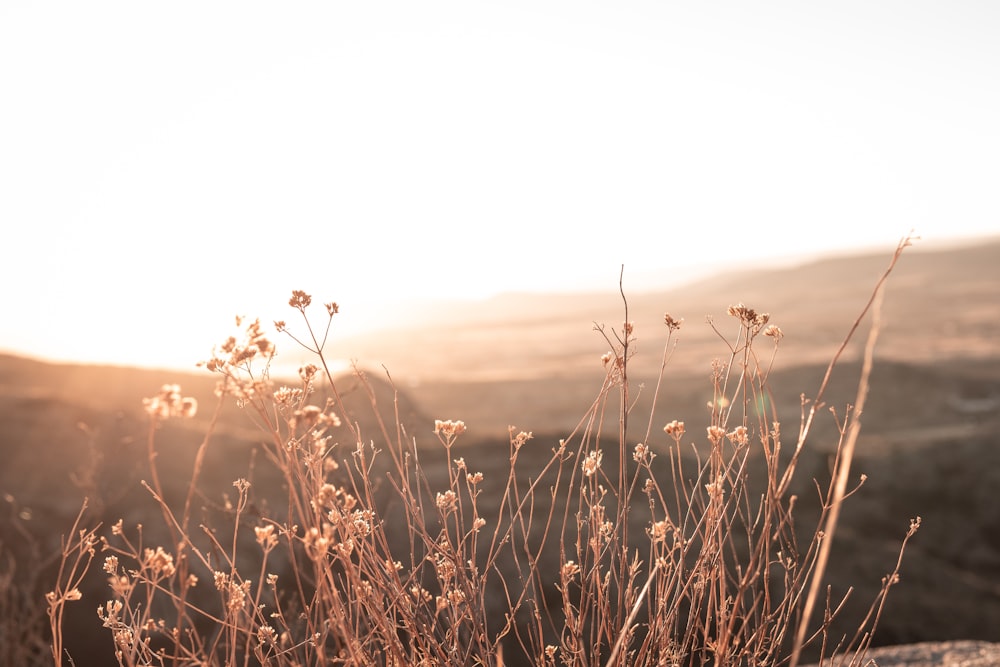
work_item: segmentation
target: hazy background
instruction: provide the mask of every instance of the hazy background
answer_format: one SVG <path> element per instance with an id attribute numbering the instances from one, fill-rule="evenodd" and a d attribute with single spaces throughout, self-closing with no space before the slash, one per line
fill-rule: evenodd
<path id="1" fill-rule="evenodd" d="M 228 329 L 234 313 L 284 318 L 288 291 L 299 288 L 342 305 L 341 335 L 396 323 L 421 299 L 481 299 L 501 292 L 615 289 L 622 264 L 628 289 L 663 287 L 747 264 L 772 266 L 833 251 L 872 249 L 888 252 L 912 227 L 928 246 L 1000 230 L 995 184 L 1000 181 L 999 6 L 992 2 L 684 3 L 519 2 L 233 3 L 33 2 L 10 0 L 0 5 L 0 214 L 5 231 L 0 349 L 49 358 L 191 368 Z"/>

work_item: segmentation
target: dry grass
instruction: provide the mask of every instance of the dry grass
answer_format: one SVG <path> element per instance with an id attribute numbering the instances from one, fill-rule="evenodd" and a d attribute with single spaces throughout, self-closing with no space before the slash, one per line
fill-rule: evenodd
<path id="1" fill-rule="evenodd" d="M 326 303 L 323 327 L 311 320 L 311 297 L 296 290 L 289 304 L 302 317 L 301 330 L 277 321 L 276 328 L 314 356 L 293 387 L 279 386 L 268 374 L 276 347 L 257 321 L 217 348 L 206 368 L 220 376 L 218 407 L 235 400 L 262 434 L 264 462 L 282 476 L 286 498 L 257 498 L 250 470 L 220 508 L 228 523 L 216 526 L 195 517 L 203 464 L 212 429 L 199 447 L 186 498 L 168 500 L 159 482 L 156 433 L 165 420 L 190 416 L 196 406 L 171 384 L 148 402 L 149 497 L 162 515 L 167 541 L 147 543 L 148 526 L 86 526 L 83 511 L 62 545 L 62 564 L 47 600 L 54 664 L 73 664 L 61 641 L 66 605 L 93 604 L 121 665 L 533 665 L 796 665 L 805 646 L 827 661 L 835 653 L 861 661 L 899 569 L 887 574 L 863 624 L 850 636 L 834 636 L 829 629 L 845 603 L 823 587 L 825 565 L 843 501 L 849 494 L 850 467 L 878 328 L 873 326 L 856 404 L 837 419 L 841 442 L 833 476 L 825 487 L 816 482 L 821 516 L 813 528 L 796 527 L 790 485 L 827 383 L 804 406 L 794 447 L 783 450 L 779 416 L 773 413 L 767 376 L 783 335 L 767 315 L 742 305 L 731 306 L 732 334 L 716 329 L 727 356 L 713 366 L 711 423 L 704 435 L 689 433 L 679 415 L 660 416 L 655 395 L 649 415 L 634 414 L 631 375 L 635 335 L 623 293 L 624 325 L 601 331 L 608 344 L 605 380 L 576 428 L 539 456 L 533 435 L 511 427 L 506 459 L 502 480 L 482 475 L 461 443 L 467 425 L 455 420 L 436 421 L 432 446 L 397 419 L 384 420 L 371 397 L 377 428 L 369 434 L 348 413 L 323 351 L 338 306 Z M 106 577 L 110 587 L 104 599 L 79 602 L 85 576 Z M 678 323 L 667 314 L 659 378 L 666 376 Z M 899 556 L 920 523 L 915 518 L 902 540 Z M 909 242 L 906 238 L 892 257 L 886 277 Z M 855 335 L 870 302 L 846 337 Z"/>

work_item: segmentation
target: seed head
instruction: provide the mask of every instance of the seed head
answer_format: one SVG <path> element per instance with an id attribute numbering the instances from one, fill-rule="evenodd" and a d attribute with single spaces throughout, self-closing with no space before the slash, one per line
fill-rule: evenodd
<path id="1" fill-rule="evenodd" d="M 601 450 L 591 450 L 583 460 L 581 464 L 581 467 L 585 476 L 590 477 L 594 475 L 597 472 L 601 465 L 603 454 Z"/>
<path id="2" fill-rule="evenodd" d="M 515 426 L 510 426 L 509 430 L 511 441 L 515 451 L 520 449 L 527 441 L 533 438 L 532 432 L 527 432 L 521 431 L 514 435 Z"/>
<path id="3" fill-rule="evenodd" d="M 445 513 L 449 513 L 455 510 L 457 505 L 457 495 L 450 489 L 442 493 L 437 493 L 436 502 L 438 509 Z"/>
<path id="4" fill-rule="evenodd" d="M 154 549 L 146 548 L 144 551 L 143 568 L 151 572 L 154 578 L 165 577 L 169 577 L 174 574 L 175 568 L 172 555 L 164 551 L 162 547 L 157 547 Z"/>
<path id="5" fill-rule="evenodd" d="M 300 290 L 293 290 L 291 299 L 289 301 L 290 306 L 299 310 L 302 311 L 311 304 L 311 296 Z"/>
<path id="6" fill-rule="evenodd" d="M 444 420 L 435 420 L 435 426 L 434 433 L 442 435 L 447 439 L 451 439 L 463 434 L 466 430 L 466 424 L 462 421 Z"/>
<path id="7" fill-rule="evenodd" d="M 643 443 L 637 443 L 634 449 L 633 458 L 637 463 L 644 464 L 649 463 L 655 455 L 651 453 L 648 446 Z"/>
<path id="8" fill-rule="evenodd" d="M 580 573 L 581 569 L 579 565 L 574 560 L 567 560 L 562 566 L 560 572 L 561 580 L 565 583 Z"/>
<path id="9" fill-rule="evenodd" d="M 685 425 L 683 421 L 674 420 L 664 426 L 664 432 L 676 440 L 679 440 L 683 435 L 685 431 Z"/>
<path id="10" fill-rule="evenodd" d="M 256 540 L 266 552 L 270 550 L 278 544 L 278 538 L 273 534 L 274 530 L 274 526 L 271 524 L 267 524 L 267 525 L 255 527 Z"/>
<path id="11" fill-rule="evenodd" d="M 664 322 L 670 331 L 674 331 L 680 328 L 684 318 L 679 319 L 675 319 L 668 313 L 664 313 Z"/>
<path id="12" fill-rule="evenodd" d="M 749 329 L 755 332 L 760 331 L 768 322 L 771 316 L 767 313 L 758 313 L 753 309 L 746 306 L 741 302 L 734 306 L 730 305 L 726 312 L 731 316 L 739 319 L 742 324 Z"/>
<path id="13" fill-rule="evenodd" d="M 745 426 L 741 425 L 735 428 L 731 433 L 725 434 L 727 438 L 736 445 L 743 446 L 749 442 L 749 437 L 748 430 Z"/>
<path id="14" fill-rule="evenodd" d="M 649 532 L 650 536 L 654 543 L 664 543 L 667 537 L 671 526 L 669 521 L 665 520 L 652 522 Z"/>

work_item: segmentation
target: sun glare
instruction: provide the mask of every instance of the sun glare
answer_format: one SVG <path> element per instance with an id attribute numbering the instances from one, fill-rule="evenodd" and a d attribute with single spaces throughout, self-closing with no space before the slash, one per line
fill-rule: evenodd
<path id="1" fill-rule="evenodd" d="M 485 298 L 500 292 L 615 290 L 622 264 L 637 288 L 680 284 L 717 270 L 865 247 L 889 248 L 913 227 L 927 240 L 995 232 L 999 97 L 992 80 L 999 55 L 993 8 L 941 5 L 932 12 L 895 12 L 861 3 L 800 7 L 767 17 L 736 2 L 717 12 L 657 3 L 628 8 L 600 4 L 424 7 L 395 3 L 260 12 L 230 3 L 201 9 L 196 22 L 183 11 L 156 13 L 137 4 L 127 12 L 63 2 L 58 13 L 20 2 L 0 7 L 0 85 L 13 103 L 0 106 L 0 217 L 14 234 L 0 276 L 6 289 L 0 346 L 38 356 L 186 367 L 205 354 L 233 314 L 277 319 L 291 289 L 305 289 L 344 305 L 336 336 L 399 325 L 429 300 Z"/>

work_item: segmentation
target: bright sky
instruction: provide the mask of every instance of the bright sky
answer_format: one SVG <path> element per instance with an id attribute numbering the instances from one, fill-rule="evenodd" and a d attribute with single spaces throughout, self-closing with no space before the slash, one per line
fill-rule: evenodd
<path id="1" fill-rule="evenodd" d="M 191 367 L 223 336 L 234 314 L 288 319 L 287 297 L 296 288 L 342 304 L 338 324 L 348 332 L 392 320 L 392 300 L 485 296 L 502 291 L 615 288 L 621 264 L 636 287 L 652 276 L 676 282 L 722 267 L 859 247 L 890 249 L 912 227 L 928 242 L 1000 232 L 1000 3 L 967 1 L 715 2 L 517 2 L 44 2 L 7 0 L 0 5 L 0 219 L 5 230 L 0 348 L 44 357 Z"/>

